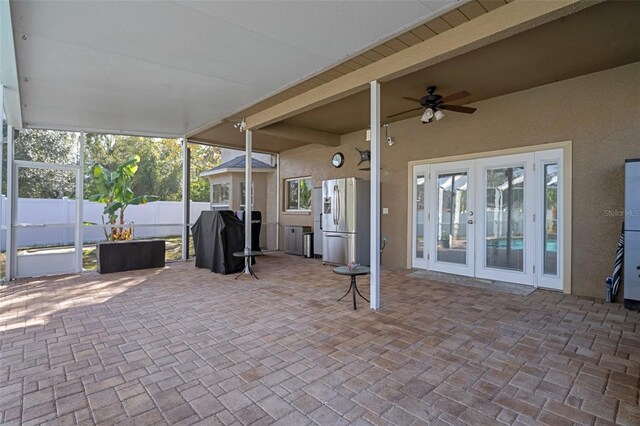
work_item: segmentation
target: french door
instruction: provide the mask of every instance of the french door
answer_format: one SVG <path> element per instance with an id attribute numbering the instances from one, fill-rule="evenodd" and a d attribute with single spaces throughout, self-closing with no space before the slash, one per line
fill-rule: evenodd
<path id="1" fill-rule="evenodd" d="M 473 225 L 475 218 L 474 206 L 475 196 L 474 189 L 475 181 L 473 177 L 475 166 L 472 161 L 436 164 L 431 167 L 431 184 L 430 201 L 427 215 L 430 234 L 434 237 L 429 239 L 429 253 L 433 253 L 431 270 L 453 273 L 463 275 L 474 275 L 475 259 L 473 255 L 474 238 Z"/>
<path id="2" fill-rule="evenodd" d="M 413 267 L 461 275 L 558 289 L 562 289 L 561 252 L 562 225 L 561 221 L 562 197 L 562 150 L 544 151 L 463 161 L 417 165 L 413 169 Z"/>

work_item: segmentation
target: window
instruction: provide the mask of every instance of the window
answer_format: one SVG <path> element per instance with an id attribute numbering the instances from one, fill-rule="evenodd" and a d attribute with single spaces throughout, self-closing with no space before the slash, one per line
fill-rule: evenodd
<path id="1" fill-rule="evenodd" d="M 229 183 L 221 183 L 219 184 L 212 184 L 212 209 L 229 209 Z"/>
<path id="2" fill-rule="evenodd" d="M 285 180 L 285 210 L 290 211 L 310 211 L 311 207 L 311 196 L 312 192 L 311 179 L 310 177 L 304 177 Z"/>
<path id="3" fill-rule="evenodd" d="M 245 208 L 245 184 L 244 182 L 240 182 L 240 192 L 241 196 L 240 201 L 240 210 L 244 210 Z M 253 181 L 252 180 L 251 197 L 251 206 L 253 210 L 253 208 L 255 204 L 255 196 L 254 198 L 255 192 L 255 186 Z"/>

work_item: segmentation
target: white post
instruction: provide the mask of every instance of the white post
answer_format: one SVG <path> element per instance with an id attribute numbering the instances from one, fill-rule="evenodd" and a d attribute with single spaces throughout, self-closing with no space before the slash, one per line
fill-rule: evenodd
<path id="1" fill-rule="evenodd" d="M 84 191 L 84 185 L 83 178 L 85 139 L 85 133 L 81 132 L 78 142 L 79 156 L 78 154 L 79 169 L 77 173 L 76 196 L 76 211 L 75 234 L 76 259 L 77 263 L 77 272 L 82 272 L 83 266 L 82 262 L 83 258 L 83 244 L 84 240 L 83 233 L 84 229 L 83 225 Z"/>
<path id="2" fill-rule="evenodd" d="M 182 201 L 183 205 L 182 224 L 182 261 L 186 261 L 188 259 L 189 249 L 189 232 L 188 228 L 189 224 L 189 184 L 190 186 L 189 178 L 188 143 L 186 135 L 182 139 L 182 154 L 183 167 L 182 180 L 183 184 L 182 187 Z"/>
<path id="3" fill-rule="evenodd" d="M 14 173 L 15 169 L 13 156 L 14 152 L 14 130 L 13 126 L 8 126 L 7 145 L 7 169 L 6 173 L 7 177 L 7 211 L 8 215 L 7 228 L 6 264 L 5 276 L 7 281 L 11 281 L 15 275 L 15 262 L 16 258 L 14 222 L 15 224 L 14 205 Z"/>
<path id="4" fill-rule="evenodd" d="M 371 201 L 370 210 L 370 308 L 375 310 L 380 308 L 380 85 L 378 81 L 372 81 L 370 84 L 370 127 L 371 131 L 370 152 Z"/>
<path id="5" fill-rule="evenodd" d="M 276 223 L 276 250 L 279 250 L 279 240 L 280 230 L 279 226 L 280 212 L 280 206 L 282 205 L 280 199 L 280 155 L 279 152 L 276 156 L 276 219 L 275 217 Z"/>
<path id="6" fill-rule="evenodd" d="M 252 186 L 251 184 L 252 180 L 252 130 L 246 130 L 245 135 L 245 186 L 245 212 L 244 216 L 245 222 L 245 250 L 252 250 L 252 243 L 251 245 L 252 237 L 251 228 L 252 222 L 251 218 L 252 214 L 251 198 Z M 245 273 L 250 273 L 249 266 L 252 258 L 246 257 L 245 260 Z"/>

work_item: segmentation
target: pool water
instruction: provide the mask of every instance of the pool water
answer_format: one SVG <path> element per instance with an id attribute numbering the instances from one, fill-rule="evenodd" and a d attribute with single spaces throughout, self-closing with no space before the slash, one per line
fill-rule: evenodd
<path id="1" fill-rule="evenodd" d="M 497 239 L 487 240 L 487 247 L 494 248 L 506 248 L 507 242 L 508 241 L 504 238 Z M 545 251 L 550 252 L 557 252 L 557 240 L 547 240 Z M 511 249 L 516 250 L 523 250 L 523 239 L 511 239 Z"/>

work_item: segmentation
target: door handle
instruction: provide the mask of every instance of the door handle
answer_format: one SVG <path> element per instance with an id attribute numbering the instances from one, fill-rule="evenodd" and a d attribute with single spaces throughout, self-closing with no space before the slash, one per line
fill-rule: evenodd
<path id="1" fill-rule="evenodd" d="M 474 221 L 471 219 L 470 219 L 466 222 L 469 224 L 474 224 Z"/>
<path id="2" fill-rule="evenodd" d="M 338 198 L 339 194 L 338 189 L 338 185 L 333 186 L 333 224 L 337 226 L 339 218 L 339 211 L 338 213 L 340 199 Z"/>

